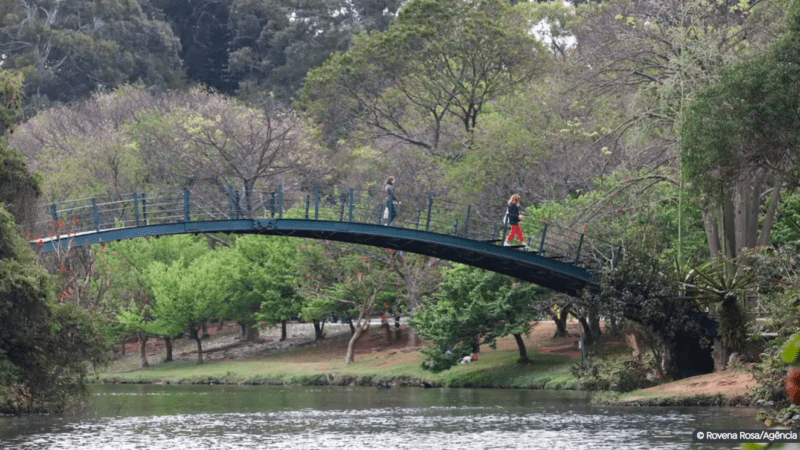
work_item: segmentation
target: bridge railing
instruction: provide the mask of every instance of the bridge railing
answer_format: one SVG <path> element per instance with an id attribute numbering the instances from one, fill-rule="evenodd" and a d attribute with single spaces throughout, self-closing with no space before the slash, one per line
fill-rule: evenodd
<path id="1" fill-rule="evenodd" d="M 385 194 L 380 190 L 321 189 L 317 188 L 304 189 L 276 186 L 264 191 L 243 192 L 229 187 L 225 189 L 194 188 L 174 189 L 63 201 L 40 206 L 41 219 L 28 234 L 33 241 L 67 234 L 77 236 L 82 233 L 95 232 L 117 228 L 197 221 L 262 218 L 283 218 L 376 224 L 385 224 Z M 511 228 L 503 223 L 504 202 L 486 211 L 469 205 L 455 203 L 431 196 L 403 196 L 403 203 L 397 206 L 397 215 L 392 226 L 457 236 L 502 245 Z M 590 239 L 583 230 L 572 230 L 542 219 L 526 217 L 522 224 L 523 233 L 531 251 L 553 259 L 593 269 L 599 265 L 613 246 L 596 238 Z"/>

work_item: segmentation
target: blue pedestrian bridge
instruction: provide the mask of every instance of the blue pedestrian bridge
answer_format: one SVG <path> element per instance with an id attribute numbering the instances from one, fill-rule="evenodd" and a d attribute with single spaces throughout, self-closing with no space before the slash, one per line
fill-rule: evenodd
<path id="1" fill-rule="evenodd" d="M 443 201 L 430 196 L 416 198 L 404 196 L 398 216 L 390 226 L 385 225 L 383 195 L 381 191 L 308 188 L 285 189 L 279 186 L 269 192 L 240 192 L 231 188 L 210 190 L 186 188 L 52 202 L 40 207 L 41 219 L 33 230 L 27 232 L 29 243 L 40 253 L 61 252 L 79 246 L 152 236 L 223 233 L 258 234 L 339 241 L 410 252 L 469 265 L 500 273 L 574 296 L 584 288 L 597 288 L 593 274 L 600 268 L 598 255 L 613 253 L 613 245 L 589 237 L 582 231 L 573 231 L 539 219 L 523 220 L 522 228 L 530 247 L 527 251 L 520 245 L 502 246 L 509 231 L 502 221 L 506 203 L 501 200 L 491 212 Z"/>

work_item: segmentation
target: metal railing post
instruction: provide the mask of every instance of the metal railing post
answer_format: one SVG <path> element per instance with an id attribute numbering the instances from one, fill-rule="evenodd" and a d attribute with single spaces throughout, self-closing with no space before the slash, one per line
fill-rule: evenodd
<path id="1" fill-rule="evenodd" d="M 275 216 L 276 199 L 275 194 L 276 193 L 272 192 L 270 194 L 270 202 L 271 218 L 274 218 Z"/>
<path id="2" fill-rule="evenodd" d="M 278 198 L 278 213 L 279 219 L 282 219 L 282 202 L 283 192 L 282 185 L 279 185 Z"/>
<path id="3" fill-rule="evenodd" d="M 468 234 L 469 228 L 468 230 L 469 225 L 469 221 L 471 209 L 471 205 L 468 205 L 467 208 L 465 220 L 464 225 L 464 237 L 468 239 Z"/>
<path id="4" fill-rule="evenodd" d="M 188 188 L 184 188 L 184 219 L 185 223 L 190 221 L 189 208 L 189 192 Z"/>
<path id="5" fill-rule="evenodd" d="M 354 190 L 350 188 L 349 197 L 349 222 L 353 222 L 353 216 L 354 196 Z"/>
<path id="6" fill-rule="evenodd" d="M 383 214 L 383 210 L 385 206 L 386 205 L 380 204 L 378 206 L 378 217 L 376 223 L 376 224 L 381 225 Z"/>
<path id="7" fill-rule="evenodd" d="M 315 187 L 314 191 L 315 199 L 315 215 L 314 213 L 315 220 L 318 220 L 319 216 L 319 199 L 320 201 L 319 192 L 319 188 Z"/>
<path id="8" fill-rule="evenodd" d="M 430 231 L 431 212 L 432 208 L 433 200 L 433 195 L 429 194 L 428 208 L 426 224 L 426 231 Z"/>
<path id="9" fill-rule="evenodd" d="M 543 256 L 544 256 L 544 247 L 548 225 L 547 221 L 546 223 L 545 221 L 540 242 L 539 250 L 539 254 Z"/>
<path id="10" fill-rule="evenodd" d="M 345 201 L 343 196 L 341 199 L 339 221 L 342 222 L 343 220 L 344 211 Z"/>
<path id="11" fill-rule="evenodd" d="M 138 206 L 138 195 L 134 191 L 133 195 L 134 211 L 136 228 L 140 226 L 140 222 Z"/>
<path id="12" fill-rule="evenodd" d="M 454 222 L 453 229 L 451 235 L 453 235 L 455 236 L 457 232 L 458 222 L 458 218 L 456 218 Z"/>
<path id="13" fill-rule="evenodd" d="M 143 221 L 143 225 L 147 227 L 147 205 L 146 194 L 144 191 L 142 194 L 142 205 Z"/>
<path id="14" fill-rule="evenodd" d="M 579 261 L 579 258 L 584 238 L 585 234 L 583 232 L 580 236 L 579 242 L 573 264 L 577 265 Z"/>
<path id="15" fill-rule="evenodd" d="M 233 220 L 234 219 L 233 210 L 233 189 L 231 185 L 229 185 L 228 188 L 228 211 L 229 219 Z"/>
<path id="16" fill-rule="evenodd" d="M 306 198 L 305 207 L 305 220 L 308 220 L 309 218 L 310 198 L 310 194 L 307 194 Z"/>
<path id="17" fill-rule="evenodd" d="M 419 221 L 421 213 L 421 212 L 418 208 L 416 212 L 415 223 L 415 229 L 418 230 L 419 228 Z"/>
<path id="18" fill-rule="evenodd" d="M 97 203 L 96 198 L 92 198 L 92 202 L 94 217 L 95 229 L 98 233 L 100 231 L 99 226 L 99 216 Z"/>

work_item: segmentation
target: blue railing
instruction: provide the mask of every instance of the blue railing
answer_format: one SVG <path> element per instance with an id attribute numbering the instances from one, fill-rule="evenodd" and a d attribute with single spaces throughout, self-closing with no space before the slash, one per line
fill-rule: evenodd
<path id="1" fill-rule="evenodd" d="M 132 193 L 115 196 L 103 196 L 48 203 L 39 207 L 42 217 L 27 234 L 32 245 L 51 240 L 113 229 L 197 221 L 264 218 L 318 220 L 372 224 L 384 224 L 385 199 L 382 191 L 347 189 L 287 189 L 277 186 L 271 190 L 245 192 L 231 188 L 214 190 L 185 188 Z M 428 195 L 419 197 L 404 196 L 392 226 L 466 238 L 500 245 L 510 230 L 502 221 L 505 208 L 504 203 L 485 209 L 451 202 Z M 613 244 L 587 236 L 585 232 L 569 229 L 551 221 L 529 218 L 521 223 L 531 251 L 567 263 L 595 268 L 613 252 Z"/>

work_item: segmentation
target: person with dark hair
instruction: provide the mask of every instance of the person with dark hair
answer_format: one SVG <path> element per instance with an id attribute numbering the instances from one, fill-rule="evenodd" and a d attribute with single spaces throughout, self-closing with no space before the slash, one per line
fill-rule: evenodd
<path id="1" fill-rule="evenodd" d="M 389 176 L 386 182 L 385 189 L 387 197 L 386 202 L 386 209 L 385 218 L 387 219 L 386 226 L 390 226 L 393 220 L 396 218 L 397 214 L 396 206 L 401 203 L 397 197 L 394 185 L 395 181 L 394 177 Z"/>

